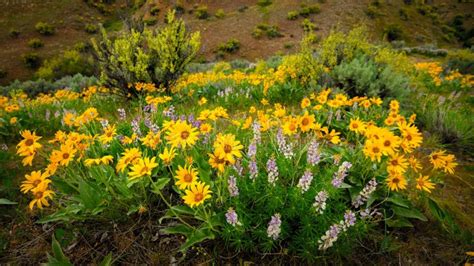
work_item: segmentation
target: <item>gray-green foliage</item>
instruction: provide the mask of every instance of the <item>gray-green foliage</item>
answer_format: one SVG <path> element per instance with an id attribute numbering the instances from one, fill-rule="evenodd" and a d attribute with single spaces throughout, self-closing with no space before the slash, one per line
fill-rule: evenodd
<path id="1" fill-rule="evenodd" d="M 77 92 L 84 88 L 97 84 L 98 82 L 97 78 L 84 76 L 80 74 L 77 74 L 73 76 L 67 76 L 53 82 L 43 79 L 39 79 L 34 81 L 30 81 L 32 80 L 22 82 L 18 80 L 16 80 L 7 86 L 0 87 L 0 95 L 8 95 L 10 91 L 17 90 L 21 90 L 28 94 L 31 98 L 41 93 L 45 93 L 52 92 L 59 89 L 65 88 L 69 88 Z"/>
<path id="2" fill-rule="evenodd" d="M 351 61 L 342 63 L 334 68 L 332 75 L 335 83 L 343 86 L 350 95 L 363 95 L 370 96 L 393 97 L 402 98 L 406 95 L 409 82 L 408 78 L 401 75 L 395 72 L 388 66 L 379 66 L 371 59 L 365 56 L 359 56 Z"/>
<path id="3" fill-rule="evenodd" d="M 92 43 L 97 56 L 98 61 L 101 74 L 100 77 L 101 83 L 110 87 L 119 88 L 123 93 L 128 93 L 127 85 L 131 83 L 140 82 L 150 82 L 154 83 L 159 87 L 165 88 L 169 90 L 174 81 L 183 73 L 187 65 L 192 61 L 199 49 L 200 45 L 200 32 L 190 33 L 186 31 L 185 25 L 182 19 L 175 19 L 175 11 L 170 11 L 167 15 L 167 24 L 163 28 L 152 30 L 147 28 L 143 29 L 133 29 L 118 36 L 114 40 L 110 39 L 106 31 L 102 28 L 102 38 L 99 40 L 92 39 Z"/>

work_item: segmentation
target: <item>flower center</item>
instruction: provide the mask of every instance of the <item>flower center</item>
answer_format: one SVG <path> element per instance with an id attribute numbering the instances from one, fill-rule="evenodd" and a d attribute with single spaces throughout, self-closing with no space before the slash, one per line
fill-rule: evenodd
<path id="1" fill-rule="evenodd" d="M 391 163 L 393 166 L 397 166 L 398 165 L 398 161 L 395 159 L 396 160 L 392 160 Z"/>
<path id="2" fill-rule="evenodd" d="M 41 182 L 41 180 L 37 180 L 33 181 L 32 185 L 33 183 L 33 186 L 37 187 L 35 186 L 38 186 Z"/>
<path id="3" fill-rule="evenodd" d="M 309 119 L 307 118 L 303 118 L 302 122 L 302 126 L 303 125 L 305 126 L 309 124 Z"/>
<path id="4" fill-rule="evenodd" d="M 377 147 L 375 147 L 371 150 L 375 153 L 379 153 L 380 151 L 381 150 Z"/>
<path id="5" fill-rule="evenodd" d="M 412 136 L 411 135 L 407 135 L 406 138 L 409 142 L 410 141 L 412 140 Z"/>
<path id="6" fill-rule="evenodd" d="M 396 177 L 392 179 L 392 183 L 397 184 L 400 182 L 400 179 Z"/>
<path id="7" fill-rule="evenodd" d="M 296 129 L 296 125 L 292 123 L 292 124 L 289 125 L 290 132 L 291 131 L 295 131 Z"/>
<path id="8" fill-rule="evenodd" d="M 181 138 L 184 140 L 188 138 L 190 134 L 188 131 L 182 131 L 181 134 Z"/>
<path id="9" fill-rule="evenodd" d="M 30 146 L 33 145 L 34 142 L 33 139 L 27 139 L 25 143 L 26 146 Z"/>
<path id="10" fill-rule="evenodd" d="M 70 153 L 63 153 L 62 157 L 64 160 L 68 159 L 70 155 L 68 154 Z"/>
<path id="11" fill-rule="evenodd" d="M 384 145 L 386 147 L 392 146 L 391 145 L 391 144 L 390 140 L 385 140 Z"/>
<path id="12" fill-rule="evenodd" d="M 40 191 L 35 193 L 35 197 L 38 199 L 41 199 L 43 196 L 43 192 Z"/>
<path id="13" fill-rule="evenodd" d="M 185 174 L 183 179 L 184 179 L 185 182 L 190 183 L 192 180 L 193 179 L 191 174 L 190 173 L 186 173 L 188 174 Z"/>
<path id="14" fill-rule="evenodd" d="M 352 124 L 352 128 L 356 129 L 357 127 L 358 129 L 358 125 L 359 124 L 356 123 Z"/>
<path id="15" fill-rule="evenodd" d="M 204 197 L 202 193 L 196 193 L 194 196 L 194 201 L 196 202 L 200 202 Z"/>
<path id="16" fill-rule="evenodd" d="M 226 144 L 225 143 L 224 148 L 225 153 L 231 153 L 232 151 L 232 146 L 228 144 Z"/>

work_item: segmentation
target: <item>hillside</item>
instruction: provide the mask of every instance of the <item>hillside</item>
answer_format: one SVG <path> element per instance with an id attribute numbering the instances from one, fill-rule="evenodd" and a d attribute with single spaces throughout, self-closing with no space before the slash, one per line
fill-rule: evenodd
<path id="1" fill-rule="evenodd" d="M 0 9 L 0 69 L 5 75 L 0 80 L 0 84 L 4 85 L 16 79 L 25 80 L 33 77 L 36 68 L 26 67 L 22 57 L 29 53 L 36 53 L 43 62 L 67 49 L 71 49 L 79 43 L 87 43 L 96 32 L 87 33 L 85 29 L 88 25 L 104 24 L 108 30 L 118 30 L 122 27 L 121 18 L 131 13 L 136 18 L 143 18 L 147 24 L 157 27 L 163 24 L 165 11 L 170 8 L 177 8 L 192 31 L 201 31 L 202 43 L 200 61 L 212 61 L 224 58 L 228 59 L 241 58 L 250 60 L 263 59 L 278 53 L 285 54 L 296 51 L 299 42 L 304 32 L 302 24 L 305 20 L 320 39 L 325 36 L 333 29 L 347 30 L 364 23 L 370 30 L 372 40 L 377 41 L 383 40 L 387 29 L 393 29 L 395 39 L 403 40 L 409 46 L 432 44 L 439 47 L 458 47 L 462 45 L 456 37 L 457 31 L 450 25 L 456 15 L 461 16 L 464 27 L 468 30 L 472 28 L 474 3 L 459 3 L 459 1 L 422 1 L 428 4 L 408 4 L 404 2 L 418 2 L 397 0 L 375 1 L 364 0 L 358 1 L 343 0 L 321 1 L 293 0 L 259 1 L 244 0 L 166 1 L 151 0 L 133 4 L 125 4 L 126 1 L 116 1 L 112 4 L 103 4 L 99 1 L 64 0 L 66 1 L 31 1 L 27 3 L 11 1 L 3 4 L 6 8 Z M 35 25 L 39 22 L 47 22 L 55 28 L 55 34 L 46 37 L 35 30 Z M 237 40 L 239 48 L 230 53 L 224 51 L 218 52 L 219 48 L 231 39 Z M 40 39 L 44 44 L 39 48 L 30 48 L 28 42 L 34 38 Z M 291 20 L 287 18 L 292 12 L 294 16 Z"/>

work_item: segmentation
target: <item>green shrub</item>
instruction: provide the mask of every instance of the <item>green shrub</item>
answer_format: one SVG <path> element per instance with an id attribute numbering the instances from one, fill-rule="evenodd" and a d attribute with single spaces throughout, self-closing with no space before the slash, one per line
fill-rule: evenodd
<path id="1" fill-rule="evenodd" d="M 158 20 L 156 18 L 152 17 L 150 18 L 144 19 L 143 21 L 144 25 L 148 26 L 152 26 L 157 24 Z"/>
<path id="2" fill-rule="evenodd" d="M 474 75 L 474 52 L 471 50 L 465 49 L 462 49 L 458 50 L 453 50 L 449 51 L 447 56 L 446 67 L 451 70 L 458 70 L 460 73 L 465 74 L 469 74 Z"/>
<path id="3" fill-rule="evenodd" d="M 31 38 L 28 42 L 28 46 L 35 49 L 40 48 L 44 46 L 44 44 L 40 39 L 36 38 L 32 39 Z"/>
<path id="4" fill-rule="evenodd" d="M 208 7 L 204 5 L 201 5 L 196 8 L 195 13 L 196 18 L 204 20 L 209 18 Z"/>
<path id="5" fill-rule="evenodd" d="M 98 32 L 98 27 L 94 24 L 86 24 L 85 27 L 85 31 L 90 34 L 94 34 Z"/>
<path id="6" fill-rule="evenodd" d="M 35 26 L 36 31 L 43 35 L 53 35 L 55 32 L 55 27 L 47 23 L 43 22 L 38 22 Z"/>
<path id="7" fill-rule="evenodd" d="M 75 44 L 73 48 L 75 50 L 82 53 L 90 51 L 92 47 L 90 43 L 88 42 L 79 42 Z"/>
<path id="8" fill-rule="evenodd" d="M 257 25 L 252 33 L 252 34 L 255 38 L 259 38 L 263 36 L 264 35 L 271 39 L 281 37 L 283 36 L 276 25 L 270 25 L 262 23 Z"/>
<path id="9" fill-rule="evenodd" d="M 430 95 L 420 95 L 415 98 L 423 100 L 414 101 L 415 111 L 417 115 L 417 121 L 422 129 L 428 131 L 438 137 L 442 143 L 459 152 L 465 153 L 470 156 L 474 156 L 474 118 L 471 113 L 469 107 L 465 107 L 459 106 L 458 95 L 452 93 L 449 97 Z"/>
<path id="10" fill-rule="evenodd" d="M 240 48 L 241 44 L 240 43 L 237 39 L 233 38 L 224 43 L 219 44 L 218 48 L 218 51 L 226 53 L 233 53 L 237 52 Z"/>
<path id="11" fill-rule="evenodd" d="M 101 74 L 101 82 L 105 85 L 115 88 L 119 88 L 124 96 L 129 93 L 127 84 L 131 83 L 142 82 L 150 82 L 155 83 L 157 87 L 165 88 L 170 93 L 172 84 L 183 72 L 186 66 L 195 58 L 200 46 L 200 33 L 187 33 L 185 25 L 182 19 L 175 19 L 175 11 L 170 11 L 167 15 L 167 25 L 159 29 L 144 29 L 142 32 L 132 28 L 131 30 L 123 33 L 112 40 L 108 36 L 104 29 L 102 29 L 102 38 L 98 40 L 93 39 L 92 42 L 98 61 Z M 133 90 L 132 93 L 138 93 Z"/>
<path id="12" fill-rule="evenodd" d="M 7 86 L 1 87 L 0 85 L 0 95 L 7 95 L 10 91 L 18 89 L 26 93 L 31 97 L 34 97 L 41 93 L 48 93 L 53 92 L 59 89 L 69 88 L 77 92 L 79 92 L 84 88 L 98 84 L 98 80 L 93 76 L 89 77 L 78 74 L 72 76 L 67 76 L 59 79 L 55 81 L 50 81 L 42 79 L 23 81 L 16 80 Z"/>
<path id="13" fill-rule="evenodd" d="M 344 61 L 339 65 L 335 67 L 331 74 L 334 80 L 335 84 L 344 88 L 344 89 L 349 95 L 356 96 L 370 96 L 391 97 L 401 99 L 407 95 L 409 81 L 406 77 L 396 73 L 388 66 L 384 67 L 376 64 L 373 60 L 365 56 L 360 56 L 348 62 Z"/>
<path id="14" fill-rule="evenodd" d="M 272 1 L 270 0 L 258 0 L 257 5 L 261 7 L 266 7 L 272 4 Z"/>
<path id="15" fill-rule="evenodd" d="M 215 17 L 220 19 L 225 17 L 226 15 L 224 10 L 222 9 L 218 9 L 215 14 Z"/>
<path id="16" fill-rule="evenodd" d="M 303 20 L 301 24 L 302 27 L 305 32 L 311 32 L 317 29 L 316 23 L 315 25 L 311 20 L 306 18 L 306 19 Z"/>
<path id="17" fill-rule="evenodd" d="M 20 34 L 20 31 L 16 29 L 12 29 L 14 28 L 10 29 L 9 34 L 9 36 L 13 38 L 17 38 Z"/>
<path id="18" fill-rule="evenodd" d="M 318 14 L 321 12 L 319 4 L 315 4 L 311 5 L 302 4 L 299 13 L 299 15 L 303 17 L 307 17 L 311 15 L 312 14 Z"/>
<path id="19" fill-rule="evenodd" d="M 41 59 L 37 53 L 32 52 L 28 52 L 28 53 L 22 55 L 22 59 L 26 67 L 33 69 L 35 69 L 39 67 L 41 63 Z"/>
<path id="20" fill-rule="evenodd" d="M 151 8 L 150 11 L 150 15 L 155 16 L 159 14 L 160 10 L 160 8 L 156 6 L 155 6 Z"/>
<path id="21" fill-rule="evenodd" d="M 94 74 L 94 64 L 92 58 L 84 56 L 75 50 L 67 50 L 61 54 L 51 59 L 45 61 L 41 67 L 37 70 L 36 75 L 39 79 L 40 78 L 47 80 L 51 80 L 58 79 L 65 76 L 72 75 L 80 73 L 88 76 Z"/>
<path id="22" fill-rule="evenodd" d="M 287 15 L 287 19 L 290 20 L 296 20 L 298 18 L 299 14 L 299 12 L 297 11 L 289 11 Z"/>
<path id="23" fill-rule="evenodd" d="M 391 24 L 384 28 L 384 33 L 388 41 L 393 41 L 402 39 L 403 35 L 403 32 L 401 26 L 397 24 Z"/>

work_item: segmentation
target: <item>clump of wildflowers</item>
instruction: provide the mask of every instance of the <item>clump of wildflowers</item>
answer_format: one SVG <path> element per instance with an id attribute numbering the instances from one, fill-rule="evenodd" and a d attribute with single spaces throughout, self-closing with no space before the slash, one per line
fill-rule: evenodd
<path id="1" fill-rule="evenodd" d="M 377 183 L 375 179 L 376 178 L 372 178 L 368 183 L 363 189 L 358 196 L 357 196 L 352 204 L 355 208 L 358 208 L 366 202 L 370 196 L 376 189 Z"/>
<path id="2" fill-rule="evenodd" d="M 313 166 L 317 165 L 320 161 L 321 154 L 320 153 L 319 148 L 319 144 L 316 140 L 312 140 L 308 148 L 307 157 L 307 162 L 312 166 Z"/>
<path id="3" fill-rule="evenodd" d="M 334 174 L 332 182 L 332 185 L 337 188 L 339 188 L 342 184 L 344 180 L 344 179 L 347 175 L 347 171 L 352 167 L 352 164 L 350 162 L 344 161 L 338 169 L 338 171 Z"/>
<path id="4" fill-rule="evenodd" d="M 241 225 L 240 221 L 238 220 L 238 216 L 234 209 L 231 206 L 227 211 L 225 215 L 227 223 L 235 227 L 237 225 Z"/>
<path id="5" fill-rule="evenodd" d="M 278 178 L 279 173 L 278 170 L 278 166 L 277 166 L 275 158 L 270 158 L 267 162 L 266 166 L 268 175 L 268 182 L 273 185 L 275 184 L 275 182 Z"/>
<path id="6" fill-rule="evenodd" d="M 237 186 L 236 179 L 235 177 L 231 175 L 228 179 L 228 189 L 231 197 L 235 197 L 239 195 L 239 190 Z"/>
<path id="7" fill-rule="evenodd" d="M 322 214 L 324 211 L 326 207 L 326 202 L 329 196 L 327 192 L 323 190 L 324 191 L 320 191 L 315 197 L 315 201 L 313 204 L 313 206 L 319 214 Z"/>
<path id="8" fill-rule="evenodd" d="M 280 152 L 284 155 L 284 157 L 288 159 L 294 157 L 293 148 L 291 144 L 292 143 L 287 143 L 285 138 L 283 135 L 283 130 L 280 128 L 277 133 L 277 137 L 276 135 L 277 140 L 278 148 Z"/>
<path id="9" fill-rule="evenodd" d="M 277 240 L 281 231 L 281 218 L 279 213 L 277 213 L 272 216 L 270 221 L 268 225 L 267 232 L 268 237 L 272 238 L 273 240 Z"/>
<path id="10" fill-rule="evenodd" d="M 306 192 L 309 188 L 313 179 L 313 175 L 310 170 L 306 170 L 303 175 L 299 180 L 297 187 L 301 189 L 304 192 Z"/>

